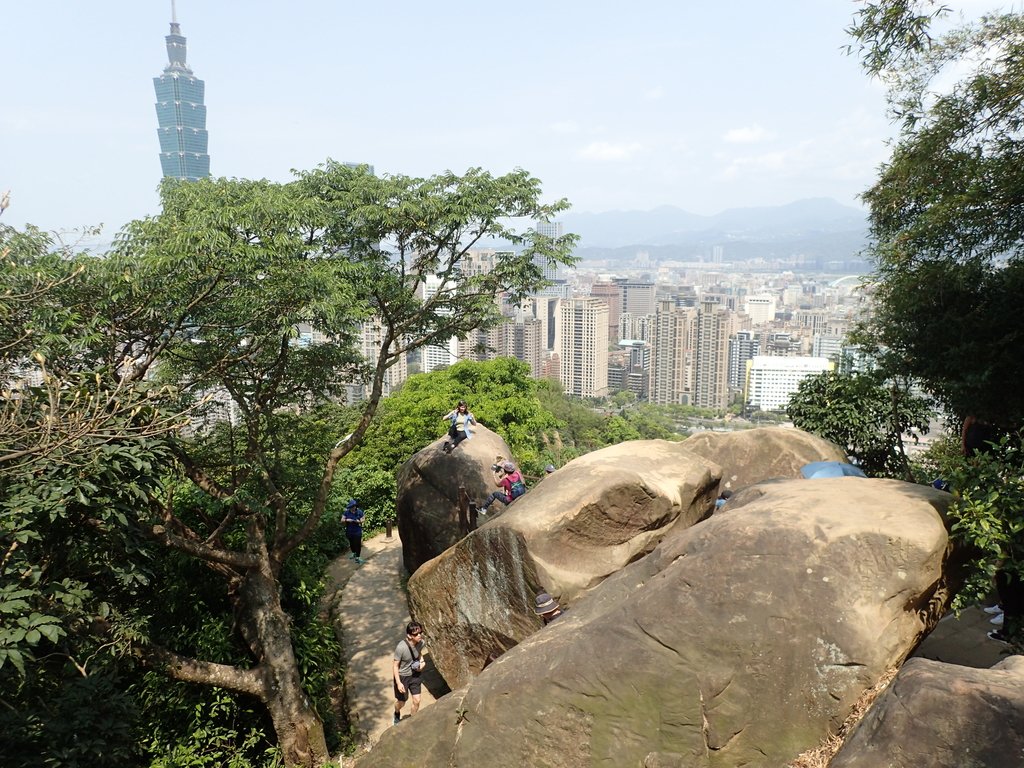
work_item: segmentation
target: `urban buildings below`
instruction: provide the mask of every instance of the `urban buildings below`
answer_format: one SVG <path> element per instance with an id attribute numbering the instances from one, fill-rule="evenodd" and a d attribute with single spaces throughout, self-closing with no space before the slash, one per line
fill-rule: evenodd
<path id="1" fill-rule="evenodd" d="M 560 380 L 566 393 L 581 397 L 596 397 L 606 395 L 608 388 L 608 306 L 602 301 L 588 296 L 562 301 L 559 314 L 560 364 Z"/>
<path id="2" fill-rule="evenodd" d="M 208 135 L 206 127 L 205 83 L 195 76 L 186 61 L 186 39 L 181 33 L 172 2 L 172 20 L 170 24 L 170 34 L 166 36 L 166 48 L 169 62 L 161 75 L 153 79 L 155 91 L 162 176 L 193 181 L 210 176 L 210 158 L 208 152 Z"/>
<path id="3" fill-rule="evenodd" d="M 779 411 L 785 409 L 791 397 L 797 390 L 801 381 L 810 376 L 834 369 L 834 363 L 826 358 L 818 357 L 783 357 L 758 355 L 747 363 L 748 369 L 746 387 L 745 404 L 749 409 L 765 411 Z"/>
<path id="4" fill-rule="evenodd" d="M 692 405 L 717 410 L 725 410 L 730 404 L 728 381 L 728 343 L 734 321 L 734 314 L 722 308 L 721 303 L 713 297 L 702 301 L 697 311 L 695 370 Z"/>

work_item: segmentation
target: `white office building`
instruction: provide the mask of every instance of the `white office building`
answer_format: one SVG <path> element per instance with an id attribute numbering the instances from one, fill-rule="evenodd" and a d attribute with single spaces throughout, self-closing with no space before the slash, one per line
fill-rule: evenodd
<path id="1" fill-rule="evenodd" d="M 809 376 L 834 369 L 834 365 L 830 360 L 820 357 L 784 357 L 757 355 L 748 364 L 745 402 L 749 408 L 765 411 L 784 411 L 791 397 L 797 390 L 801 381 Z"/>

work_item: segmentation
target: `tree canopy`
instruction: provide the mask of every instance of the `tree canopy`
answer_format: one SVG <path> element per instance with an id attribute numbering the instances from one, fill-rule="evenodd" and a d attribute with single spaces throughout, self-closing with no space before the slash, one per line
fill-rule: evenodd
<path id="1" fill-rule="evenodd" d="M 865 198 L 869 206 L 877 282 L 875 311 L 860 335 L 874 349 L 885 370 L 915 377 L 957 418 L 974 417 L 1005 436 L 999 446 L 978 456 L 948 457 L 945 475 L 957 499 L 949 511 L 953 533 L 971 555 L 963 599 L 974 599 L 990 588 L 996 571 L 1017 596 L 1002 598 L 1019 600 L 1024 572 L 1024 539 L 1019 482 L 1021 430 L 1024 426 L 1024 390 L 1020 386 L 1024 365 L 1018 350 L 1024 338 L 1024 316 L 1018 311 L 1024 275 L 1024 18 L 1020 12 L 992 13 L 942 34 L 933 34 L 935 17 L 946 10 L 921 0 L 866 2 L 852 31 L 867 70 L 887 82 L 891 112 L 901 128 L 891 156 Z M 1008 615 L 1004 632 L 1020 643 L 1024 628 L 1017 615 Z"/>
<path id="2" fill-rule="evenodd" d="M 903 448 L 903 436 L 927 433 L 931 410 L 929 400 L 912 392 L 905 382 L 882 382 L 870 374 L 845 374 L 831 371 L 810 376 L 801 381 L 788 406 L 787 411 L 795 426 L 836 443 L 869 475 L 913 480 L 908 460 Z"/>
<path id="3" fill-rule="evenodd" d="M 554 240 L 515 222 L 551 219 L 567 204 L 540 202 L 540 183 L 521 170 L 497 178 L 479 170 L 424 179 L 373 176 L 368 170 L 329 162 L 286 183 L 219 179 L 162 185 L 160 214 L 128 224 L 109 254 L 56 253 L 38 233 L 0 229 L 0 252 L 17 267 L 2 272 L 0 349 L 7 369 L 35 376 L 4 392 L 0 422 L 13 428 L 0 437 L 0 512 L 17 526 L 3 526 L 0 658 L 24 672 L 41 670 L 39 659 L 61 660 L 87 674 L 80 658 L 113 651 L 174 679 L 252 697 L 270 718 L 285 763 L 315 766 L 328 757 L 322 722 L 302 677 L 315 657 L 304 653 L 310 628 L 291 621 L 300 607 L 316 600 L 301 566 L 329 509 L 335 472 L 342 459 L 360 444 L 375 418 L 385 375 L 402 354 L 498 321 L 497 295 L 519 296 L 543 286 L 543 265 L 571 264 L 572 235 Z M 349 426 L 317 458 L 303 446 L 318 423 L 315 409 L 337 399 L 348 382 L 365 384 L 369 392 Z M 181 601 L 191 601 L 222 623 L 220 641 L 199 640 Z M 495 237 L 512 244 L 486 273 L 471 263 L 469 248 Z M 375 321 L 380 344 L 365 355 L 360 324 Z M 146 594 L 146 586 L 160 579 L 164 601 Z M 185 573 L 197 574 L 192 582 L 165 581 Z"/>
<path id="4" fill-rule="evenodd" d="M 934 38 L 929 31 L 938 12 L 933 3 L 891 0 L 866 3 L 852 32 L 859 43 L 866 68 L 889 85 L 889 103 L 901 130 L 891 156 L 864 197 L 869 206 L 877 282 L 875 311 L 866 332 L 887 369 L 914 376 L 946 406 L 960 416 L 971 414 L 1009 427 L 1024 424 L 1024 392 L 1017 384 L 1024 370 L 1019 350 L 1024 337 L 1024 319 L 1017 306 L 1024 279 L 1021 251 L 1024 240 L 1024 109 L 1024 16 L 1017 13 L 993 14 Z"/>

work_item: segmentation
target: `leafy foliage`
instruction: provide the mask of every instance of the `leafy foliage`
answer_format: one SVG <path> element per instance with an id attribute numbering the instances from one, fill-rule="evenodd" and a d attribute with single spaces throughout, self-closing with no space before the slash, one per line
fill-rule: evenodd
<path id="1" fill-rule="evenodd" d="M 1019 436 L 1005 436 L 993 449 L 952 463 L 945 472 L 957 499 L 950 509 L 953 536 L 973 554 L 964 586 L 957 595 L 955 606 L 959 608 L 983 599 L 990 593 L 998 570 L 1019 584 L 1024 583 L 1024 459 Z M 1024 643 L 1024 625 L 1013 625 L 1011 620 L 1003 630 L 1020 643 Z"/>
<path id="2" fill-rule="evenodd" d="M 1024 182 L 1024 144 L 1022 138 L 1024 86 L 1024 15 L 1012 13 L 987 16 L 975 25 L 958 28 L 936 40 L 926 39 L 928 16 L 913 10 L 928 4 L 894 1 L 867 4 L 858 34 L 868 49 L 883 54 L 893 113 L 901 120 L 901 132 L 890 159 L 865 197 L 869 206 L 878 281 L 874 317 L 865 329 L 887 370 L 914 376 L 950 410 L 961 416 L 969 414 L 1011 428 L 1024 422 L 1024 394 L 1017 384 L 1023 371 L 1018 349 L 1024 337 L 1024 325 L 1016 305 L 1024 280 L 1020 256 L 1024 235 L 1024 210 L 1019 192 Z M 869 55 L 864 66 L 877 74 L 881 66 Z"/>
<path id="3" fill-rule="evenodd" d="M 516 296 L 544 285 L 541 264 L 571 263 L 572 236 L 553 240 L 506 223 L 524 218 L 546 221 L 567 204 L 541 204 L 539 182 L 520 170 L 498 178 L 478 170 L 426 179 L 384 178 L 329 162 L 287 184 L 225 179 L 163 185 L 161 214 L 130 224 L 106 257 L 51 252 L 51 244 L 37 232 L 0 231 L 0 251 L 13 269 L 0 271 L 0 363 L 42 376 L 43 385 L 3 393 L 0 424 L 13 427 L 0 435 L 0 511 L 5 517 L 0 591 L 5 695 L 40 694 L 69 671 L 137 675 L 136 660 L 186 683 L 207 686 L 209 694 L 155 696 L 151 684 L 132 687 L 146 717 L 165 708 L 155 749 L 166 748 L 175 764 L 226 764 L 231 742 L 254 760 L 274 724 L 262 718 L 289 707 L 300 715 L 277 733 L 281 760 L 310 766 L 328 757 L 324 729 L 329 672 L 338 668 L 334 638 L 315 617 L 323 566 L 341 542 L 332 487 L 337 464 L 359 443 L 374 420 L 384 375 L 403 353 L 495 322 L 497 294 Z M 347 382 L 366 382 L 371 397 L 338 418 L 346 438 L 325 443 L 322 418 L 336 418 L 327 406 Z M 488 274 L 467 269 L 468 247 L 495 236 L 514 243 Z M 209 713 L 227 706 L 232 714 L 176 752 L 195 712 Z M 371 317 L 380 329 L 380 349 L 364 358 L 359 323 Z M 282 704 L 262 712 L 242 703 L 262 700 Z M 437 275 L 439 287 L 426 299 L 422 284 Z M 321 333 L 318 343 L 302 343 L 301 332 Z"/>
<path id="4" fill-rule="evenodd" d="M 791 398 L 787 410 L 795 426 L 831 441 L 842 447 L 868 475 L 911 479 L 910 466 L 903 448 L 903 434 L 927 433 L 931 408 L 927 399 L 913 394 L 905 383 L 891 382 L 882 383 L 870 374 L 847 375 L 829 371 L 805 378 Z"/>
<path id="5" fill-rule="evenodd" d="M 1020 578 L 1024 537 L 1022 518 L 1020 431 L 1024 421 L 1024 390 L 1020 386 L 1024 365 L 1019 351 L 1024 329 L 1018 301 L 1024 282 L 1024 162 L 1024 13 L 994 13 L 937 37 L 931 37 L 932 3 L 915 0 L 884 0 L 866 3 L 853 30 L 868 72 L 885 78 L 892 114 L 900 123 L 900 135 L 877 181 L 867 193 L 877 273 L 876 305 L 872 320 L 860 330 L 861 338 L 878 353 L 884 371 L 917 378 L 956 418 L 974 416 L 1010 435 L 992 455 L 951 461 L 947 474 L 959 498 L 953 510 L 956 534 L 976 554 L 960 604 L 987 592 L 997 568 Z"/>

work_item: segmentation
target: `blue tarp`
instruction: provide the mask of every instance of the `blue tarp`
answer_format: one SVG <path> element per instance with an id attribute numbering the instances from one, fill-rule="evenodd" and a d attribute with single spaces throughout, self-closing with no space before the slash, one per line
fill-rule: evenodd
<path id="1" fill-rule="evenodd" d="M 866 478 L 867 477 L 863 471 L 854 465 L 845 462 L 833 461 L 819 461 L 806 464 L 800 470 L 803 477 L 807 479 L 833 478 L 835 477 L 850 476 Z"/>

